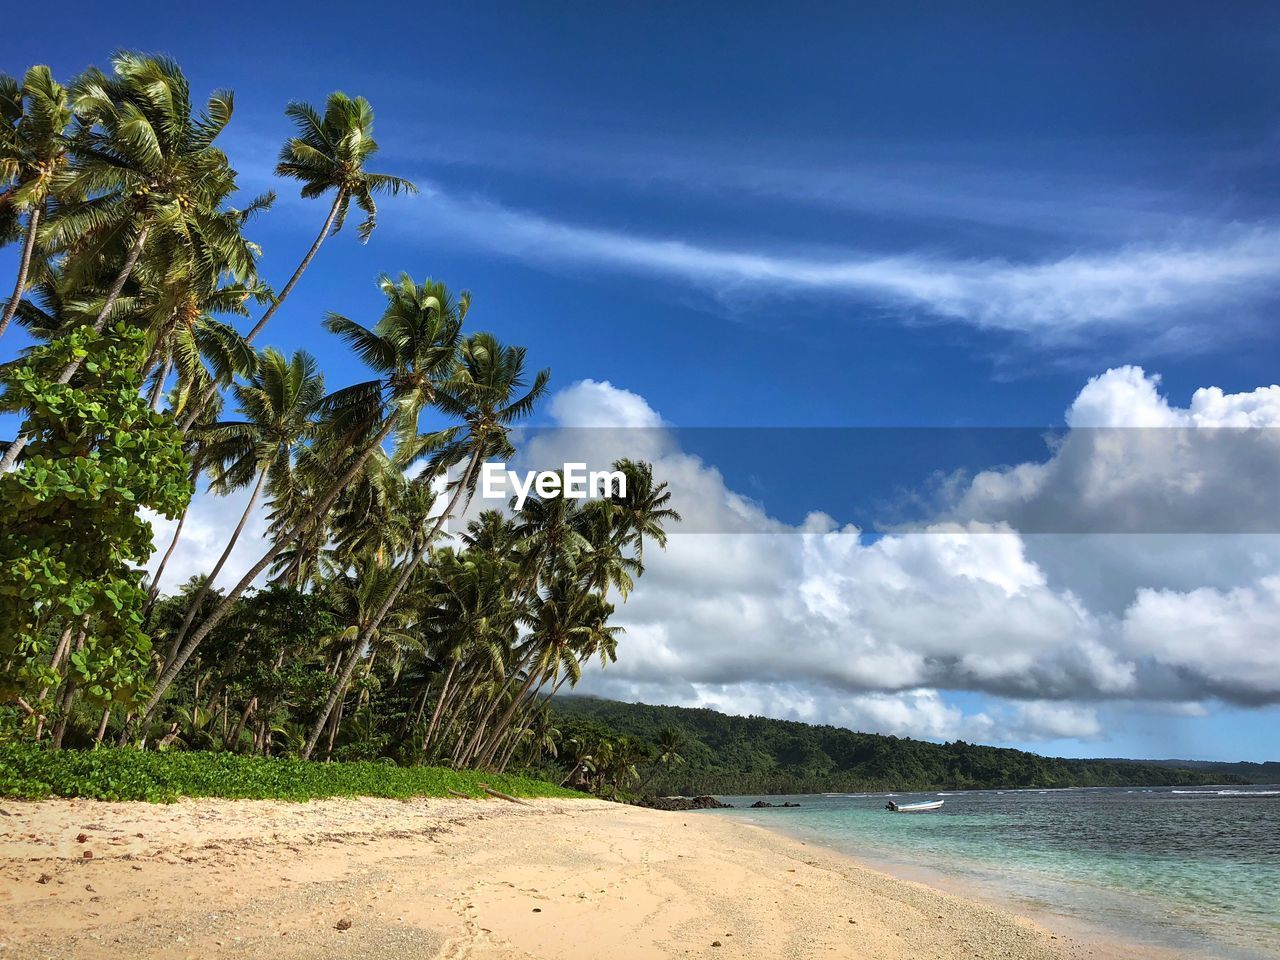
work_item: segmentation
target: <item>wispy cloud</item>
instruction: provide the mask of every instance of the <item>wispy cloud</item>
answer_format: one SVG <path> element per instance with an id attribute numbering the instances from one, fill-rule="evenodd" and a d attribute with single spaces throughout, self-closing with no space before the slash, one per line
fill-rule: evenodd
<path id="1" fill-rule="evenodd" d="M 418 202 L 415 230 L 433 229 L 504 255 L 530 261 L 599 267 L 678 278 L 721 297 L 777 291 L 838 296 L 909 312 L 915 317 L 959 320 L 980 328 L 1019 332 L 1044 342 L 1064 341 L 1089 330 L 1134 330 L 1205 318 L 1220 328 L 1224 314 L 1274 293 L 1280 272 L 1280 231 L 1270 226 L 1228 227 L 1194 241 L 1180 239 L 1024 263 L 1000 259 L 954 259 L 924 254 L 875 255 L 846 251 L 821 256 L 715 246 L 676 237 L 653 236 L 563 222 L 480 198 L 462 198 L 433 187 Z"/>
<path id="2" fill-rule="evenodd" d="M 557 181 L 579 187 L 592 182 L 678 207 L 692 199 L 741 208 L 746 204 L 805 218 L 816 210 L 854 222 L 893 224 L 895 229 L 963 232 L 997 245 L 1003 240 L 1070 243 L 1105 238 L 1133 238 L 1184 227 L 1190 222 L 1232 216 L 1224 191 L 1195 186 L 1206 159 L 1186 160 L 1186 144 L 1139 142 L 1095 144 L 1073 140 L 1026 142 L 771 141 L 758 137 L 747 144 L 645 130 L 558 137 L 477 130 L 442 140 L 431 131 L 412 136 L 412 150 L 401 149 L 396 162 L 423 164 L 455 171 L 478 170 L 522 180 Z"/>

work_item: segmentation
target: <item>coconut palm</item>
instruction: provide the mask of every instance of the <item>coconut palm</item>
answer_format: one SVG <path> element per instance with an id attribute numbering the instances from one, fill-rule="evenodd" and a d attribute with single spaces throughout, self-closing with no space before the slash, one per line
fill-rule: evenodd
<path id="1" fill-rule="evenodd" d="M 284 489 L 290 485 L 295 448 L 315 436 L 317 418 L 324 396 L 324 380 L 313 357 L 300 350 L 289 359 L 270 347 L 260 353 L 256 372 L 247 384 L 236 384 L 232 390 L 243 419 L 220 424 L 210 430 L 206 438 L 210 457 L 215 463 L 210 489 L 222 495 L 252 484 L 252 493 L 226 545 L 193 602 L 184 621 L 171 642 L 169 660 L 176 656 L 205 596 L 232 553 L 266 485 L 271 482 Z"/>
<path id="2" fill-rule="evenodd" d="M 321 230 L 288 281 L 247 335 L 246 340 L 251 344 L 293 290 L 328 236 L 341 230 L 353 201 L 367 216 L 357 229 L 361 242 L 367 242 L 376 225 L 377 211 L 374 197 L 378 194 L 416 193 L 418 188 L 412 182 L 399 177 L 367 171 L 364 165 L 379 148 L 372 134 L 374 117 L 370 104 L 362 97 L 350 98 L 338 91 L 328 96 L 323 116 L 307 103 L 293 102 L 285 110 L 298 132 L 281 147 L 276 175 L 300 181 L 302 198 L 317 198 L 333 191 L 333 200 Z M 186 431 L 199 415 L 194 409 L 182 424 Z M 208 402 L 208 391 L 200 403 Z"/>
<path id="3" fill-rule="evenodd" d="M 67 132 L 72 120 L 72 113 L 66 89 L 55 82 L 47 66 L 36 66 L 28 70 L 20 87 L 8 77 L 0 81 L 0 113 L 3 117 L 4 130 L 0 140 L 0 180 L 11 184 L 0 196 L 0 234 L 8 232 L 3 223 L 7 218 L 15 221 L 25 211 L 27 219 L 23 234 L 23 245 L 13 293 L 0 316 L 1 337 L 16 313 L 27 283 L 42 217 L 55 193 L 58 173 L 66 162 L 68 143 Z"/>
<path id="4" fill-rule="evenodd" d="M 148 268 L 176 283 L 202 268 L 201 251 L 217 250 L 219 271 L 247 280 L 254 272 L 254 249 L 247 243 L 228 242 L 227 231 L 234 228 L 235 218 L 226 218 L 217 205 L 235 190 L 235 174 L 213 142 L 231 119 L 232 95 L 224 90 L 212 95 L 202 115 L 193 117 L 188 82 L 174 61 L 124 52 L 114 57 L 112 76 L 92 67 L 73 84 L 72 96 L 80 127 L 71 137 L 70 163 L 54 177 L 55 187 L 70 198 L 40 230 L 41 244 L 68 255 L 68 270 L 75 282 L 96 283 L 100 277 L 114 275 L 102 293 L 91 325 L 94 332 L 103 331 L 125 286 L 149 247 Z M 13 466 L 29 438 L 23 433 L 8 446 L 0 472 Z M 62 369 L 56 382 L 69 383 L 85 359 L 79 356 Z M 208 243 L 193 243 L 195 237 L 210 238 Z"/>
<path id="5" fill-rule="evenodd" d="M 613 470 L 622 472 L 626 478 L 625 492 L 612 494 L 611 505 L 621 518 L 621 524 L 626 531 L 629 544 L 634 548 L 638 565 L 635 572 L 643 573 L 643 551 L 646 540 L 651 540 L 664 550 L 667 542 L 666 524 L 680 522 L 681 515 L 670 507 L 671 495 L 666 482 L 655 483 L 651 463 L 622 459 L 613 463 Z"/>
<path id="6" fill-rule="evenodd" d="M 566 576 L 552 583 L 535 602 L 524 623 L 528 630 L 517 672 L 524 672 L 524 679 L 490 731 L 478 730 L 471 752 L 462 759 L 482 766 L 490 762 L 509 734 L 512 720 L 527 701 L 544 683 L 555 680 L 553 695 L 565 681 L 575 686 L 581 675 L 581 664 L 620 632 L 621 628 L 607 626 L 614 609 L 601 595 L 584 589 L 579 579 Z"/>
<path id="7" fill-rule="evenodd" d="M 433 386 L 432 404 L 447 415 L 462 421 L 462 426 L 447 430 L 442 443 L 439 435 L 403 435 L 397 447 L 397 460 L 407 466 L 424 455 L 430 456 L 425 482 L 446 474 L 449 469 L 464 464 L 461 474 L 450 485 L 453 491 L 450 501 L 401 567 L 399 580 L 384 602 L 384 612 L 375 615 L 368 630 L 372 631 L 404 590 L 443 525 L 454 512 L 463 496 L 469 498 L 478 480 L 480 464 L 491 457 L 505 459 L 514 454 L 507 434 L 511 425 L 530 414 L 538 399 L 545 393 L 550 374 L 547 370 L 539 371 L 525 389 L 525 348 L 503 346 L 492 334 L 478 333 L 468 338 L 458 349 L 456 363 L 443 380 Z M 332 695 L 305 744 L 302 756 L 309 759 L 325 722 L 337 699 Z M 401 286 L 411 281 L 404 277 Z"/>
<path id="8" fill-rule="evenodd" d="M 344 668 L 333 689 L 339 703 L 344 698 L 357 665 L 365 662 L 367 675 L 372 669 L 372 659 L 382 646 L 398 653 L 405 648 L 417 645 L 416 637 L 402 629 L 407 615 L 394 606 L 370 629 L 371 621 L 375 611 L 381 608 L 396 580 L 397 573 L 389 557 L 368 550 L 352 558 L 350 574 L 340 573 L 324 582 L 320 591 L 339 630 L 331 639 L 345 649 Z M 340 721 L 340 713 L 333 713 L 331 729 L 335 735 Z"/>
<path id="9" fill-rule="evenodd" d="M 504 674 L 516 638 L 519 609 L 511 594 L 513 565 L 506 555 L 481 549 L 469 549 L 459 554 L 447 549 L 436 552 L 421 580 L 424 587 L 418 591 L 416 612 L 418 628 L 424 633 L 426 647 L 439 672 L 444 672 L 432 717 L 423 738 L 422 753 L 430 752 L 446 709 L 456 703 L 467 673 Z"/>
<path id="10" fill-rule="evenodd" d="M 325 325 L 344 339 L 379 377 L 337 391 L 326 398 L 326 432 L 316 447 L 331 470 L 328 487 L 290 524 L 277 531 L 269 548 L 187 640 L 182 650 L 161 674 L 143 711 L 150 716 L 181 668 L 203 640 L 232 610 L 237 599 L 274 560 L 324 519 L 340 495 L 392 433 L 413 438 L 417 449 L 429 450 L 432 444 L 418 434 L 420 413 L 436 400 L 436 387 L 454 365 L 469 296 L 453 297 L 443 285 L 430 281 L 417 285 L 405 274 L 398 283 L 384 276 L 379 283 L 389 303 L 377 325 L 371 329 L 339 315 L 331 315 Z"/>
<path id="11" fill-rule="evenodd" d="M 362 97 L 350 98 L 339 91 L 329 94 L 323 116 L 307 103 L 293 102 L 285 110 L 297 129 L 297 135 L 285 142 L 276 169 L 276 175 L 300 181 L 302 198 L 320 197 L 332 190 L 335 195 L 324 226 L 279 296 L 251 331 L 249 338 L 256 336 L 294 287 L 327 236 L 341 230 L 353 201 L 367 216 L 357 229 L 360 240 L 366 243 L 376 226 L 377 212 L 374 196 L 378 194 L 416 193 L 418 188 L 412 182 L 399 177 L 367 171 L 364 165 L 379 148 L 373 134 L 374 115 L 370 104 Z"/>

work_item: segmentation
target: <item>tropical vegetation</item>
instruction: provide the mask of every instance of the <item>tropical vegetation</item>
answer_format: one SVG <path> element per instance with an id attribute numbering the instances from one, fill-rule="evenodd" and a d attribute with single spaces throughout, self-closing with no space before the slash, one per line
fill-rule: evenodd
<path id="1" fill-rule="evenodd" d="M 336 385 L 311 355 L 257 344 L 329 241 L 339 242 L 354 205 L 357 241 L 369 242 L 379 222 L 378 199 L 414 194 L 410 180 L 379 171 L 370 103 L 335 91 L 320 108 L 293 102 L 275 174 L 316 204 L 314 236 L 277 292 L 258 269 L 262 253 L 251 232 L 275 195 L 246 196 L 220 139 L 235 115 L 233 94 L 217 90 L 198 104 L 179 65 L 164 57 L 127 52 L 62 83 L 40 65 L 19 79 L 0 76 L 0 245 L 13 245 L 16 269 L 0 314 L 0 409 L 16 426 L 0 465 L 0 794 L 116 797 L 392 795 L 473 790 L 481 777 L 516 792 L 553 789 L 500 779 L 508 771 L 530 771 L 555 784 L 613 797 L 674 793 L 1051 786 L 1210 781 L 1219 772 L 1113 761 L 1065 761 L 957 742 L 943 745 L 786 722 L 566 697 L 585 671 L 613 663 L 622 636 L 612 617 L 644 572 L 645 546 L 663 547 L 675 515 L 667 489 L 645 462 L 619 460 L 626 489 L 590 502 L 540 496 L 463 520 L 484 463 L 513 456 L 513 429 L 533 416 L 550 382 L 520 348 L 470 327 L 472 296 L 423 275 L 380 276 L 376 316 L 290 317 L 343 344 L 366 378 Z M 244 499 L 206 570 L 182 583 L 167 575 L 198 491 Z M 157 520 L 174 526 L 150 574 Z"/>
<path id="2" fill-rule="evenodd" d="M 317 204 L 317 234 L 277 293 L 262 273 L 252 225 L 271 210 L 275 195 L 245 196 L 221 139 L 234 114 L 234 95 L 218 90 L 198 104 L 179 65 L 164 57 L 127 52 L 60 84 L 44 65 L 0 82 L 0 239 L 20 252 L 3 315 L 0 409 L 18 424 L 0 468 L 0 728 L 0 788 L 9 793 L 166 798 L 179 794 L 318 796 L 366 789 L 396 795 L 475 783 L 444 774 L 471 769 L 489 777 L 553 762 L 561 749 L 546 697 L 576 684 L 589 663 L 613 663 L 621 631 L 609 621 L 642 572 L 645 545 L 662 545 L 673 514 L 665 487 L 644 462 L 619 461 L 627 489 L 590 501 L 539 498 L 462 521 L 485 461 L 513 456 L 512 428 L 534 415 L 550 376 L 532 366 L 524 350 L 470 327 L 471 294 L 406 273 L 377 279 L 383 309 L 374 317 L 302 317 L 345 345 L 365 379 L 335 385 L 311 355 L 257 344 L 328 240 L 341 236 L 353 205 L 360 213 L 356 239 L 367 243 L 379 222 L 378 198 L 415 193 L 411 181 L 377 171 L 372 107 L 363 99 L 333 92 L 322 107 L 288 104 L 293 133 L 282 146 L 275 173 Z M 244 498 L 236 520 L 202 574 L 183 583 L 165 582 L 197 492 Z M 617 792 L 629 776 L 602 777 L 597 762 L 555 779 Z M 152 573 L 153 521 L 176 524 Z M 249 535 L 254 516 L 266 517 L 266 536 Z"/>
<path id="3" fill-rule="evenodd" d="M 1263 767 L 1259 765 L 1051 758 L 1023 751 L 954 741 L 944 744 L 756 716 L 732 716 L 710 710 L 623 703 L 581 696 L 558 697 L 553 704 L 556 729 L 591 765 L 599 759 L 608 777 L 619 750 L 630 756 L 645 784 L 643 792 L 664 795 L 736 795 L 903 790 L 1007 789 L 1240 783 Z M 566 761 L 561 760 L 549 774 L 553 775 Z"/>
<path id="4" fill-rule="evenodd" d="M 515 775 L 422 766 L 404 767 L 392 763 L 362 762 L 313 763 L 292 758 L 266 758 L 228 752 L 142 751 L 129 748 L 103 748 L 97 751 L 43 750 L 31 744 L 0 745 L 0 796 L 34 800 L 53 796 L 108 800 L 173 801 L 181 797 L 207 797 L 301 801 L 320 798 L 369 796 L 394 798 L 459 796 L 484 798 L 487 790 L 518 797 L 573 797 L 575 793 L 548 782 Z"/>

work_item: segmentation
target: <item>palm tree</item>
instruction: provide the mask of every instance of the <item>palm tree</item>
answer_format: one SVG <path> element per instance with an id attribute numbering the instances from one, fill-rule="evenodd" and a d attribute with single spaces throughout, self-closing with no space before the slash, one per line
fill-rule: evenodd
<path id="1" fill-rule="evenodd" d="M 0 222 L 10 217 L 16 221 L 19 212 L 28 214 L 14 291 L 0 318 L 1 337 L 16 313 L 26 286 L 42 216 L 55 191 L 57 176 L 66 160 L 68 142 L 66 132 L 72 121 L 72 113 L 65 88 L 55 82 L 47 66 L 36 66 L 28 70 L 20 87 L 7 77 L 0 81 L 0 112 L 8 119 L 16 114 L 16 121 L 6 124 L 5 136 L 0 141 L 0 181 L 12 181 L 13 185 L 0 196 Z"/>
<path id="2" fill-rule="evenodd" d="M 561 786 L 572 786 L 577 780 L 580 773 L 589 778 L 596 771 L 597 757 L 602 751 L 598 748 L 603 745 L 594 744 L 582 737 L 574 737 L 567 740 L 561 752 L 571 763 L 569 772 L 560 783 Z"/>
<path id="3" fill-rule="evenodd" d="M 483 721 L 465 761 L 473 759 L 479 767 L 489 763 L 508 735 L 513 718 L 540 687 L 549 680 L 557 678 L 553 695 L 565 681 L 575 686 L 581 675 L 581 663 L 611 641 L 621 629 L 606 624 L 614 609 L 600 594 L 585 590 L 576 578 L 564 577 L 549 585 L 544 595 L 535 601 L 526 621 L 528 632 L 518 670 L 526 674 L 523 681 L 486 738 Z"/>
<path id="4" fill-rule="evenodd" d="M 442 284 L 428 281 L 418 286 L 406 275 L 397 283 L 384 276 L 379 282 L 389 304 L 373 330 L 338 315 L 331 315 L 325 325 L 346 340 L 380 377 L 344 388 L 326 397 L 327 425 L 318 448 L 331 468 L 331 483 L 291 525 L 278 529 L 269 548 L 186 641 L 183 649 L 162 672 L 142 712 L 151 715 L 174 678 L 205 637 L 230 613 L 239 597 L 276 558 L 325 518 L 335 502 L 393 431 L 413 439 L 418 448 L 430 449 L 431 444 L 417 433 L 421 412 L 436 400 L 436 387 L 454 364 L 469 297 L 453 298 Z"/>
<path id="5" fill-rule="evenodd" d="M 293 102 L 285 110 L 298 132 L 282 146 L 276 170 L 276 175 L 300 181 L 302 198 L 318 198 L 333 190 L 334 198 L 321 230 L 288 281 L 245 338 L 251 344 L 295 287 L 328 236 L 341 230 L 353 201 L 367 216 L 357 230 L 361 242 L 367 242 L 376 224 L 375 194 L 417 193 L 416 185 L 406 179 L 367 171 L 363 166 L 379 148 L 372 134 L 374 117 L 370 104 L 362 97 L 350 98 L 339 91 L 329 94 L 323 116 L 307 103 Z M 194 408 L 182 424 L 185 432 L 199 416 Z M 206 395 L 196 407 L 209 402 Z"/>
<path id="6" fill-rule="evenodd" d="M 655 751 L 651 765 L 643 779 L 637 786 L 637 792 L 641 793 L 661 767 L 668 767 L 686 763 L 683 753 L 687 748 L 688 738 L 683 731 L 668 727 L 660 730 L 654 744 Z"/>
<path id="7" fill-rule="evenodd" d="M 103 275 L 105 264 L 120 264 L 104 293 L 91 328 L 96 334 L 102 331 L 149 243 L 156 255 L 149 264 L 179 282 L 200 265 L 201 244 L 192 244 L 190 237 L 219 235 L 228 227 L 217 205 L 234 190 L 235 175 L 222 152 L 212 145 L 232 117 L 232 95 L 224 90 L 212 95 L 202 116 L 193 117 L 187 80 L 173 60 L 122 52 L 114 58 L 112 77 L 93 67 L 74 82 L 72 94 L 80 128 L 71 135 L 70 163 L 54 177 L 55 188 L 71 198 L 41 230 L 40 241 L 55 251 L 73 253 L 71 268 L 92 279 Z M 218 267 L 244 279 L 253 273 L 253 248 L 244 244 L 214 244 L 223 260 Z M 11 469 L 29 438 L 22 433 L 8 446 L 0 471 Z M 82 356 L 66 364 L 56 381 L 68 384 L 84 361 Z"/>
<path id="8" fill-rule="evenodd" d="M 384 611 L 375 616 L 369 629 L 375 628 L 406 587 L 418 565 L 464 495 L 469 499 L 480 476 L 480 464 L 492 457 L 506 458 L 515 452 L 507 438 L 508 427 L 527 416 L 546 390 L 551 371 L 541 369 L 525 391 L 525 347 L 504 347 L 492 333 L 476 333 L 461 344 L 452 371 L 434 387 L 433 403 L 438 410 L 463 422 L 462 428 L 452 428 L 440 434 L 403 434 L 397 445 L 397 461 L 406 466 L 428 453 L 430 457 L 425 483 L 447 474 L 448 469 L 465 462 L 461 476 L 452 482 L 453 496 L 403 564 L 399 579 L 384 604 Z M 302 749 L 302 759 L 309 759 L 337 697 L 331 697 Z M 412 283 L 405 275 L 401 284 Z"/>
<path id="9" fill-rule="evenodd" d="M 458 351 L 457 360 L 447 377 L 434 386 L 432 402 L 442 412 L 462 421 L 464 426 L 446 431 L 443 444 L 438 435 L 403 434 L 397 449 L 397 460 L 407 466 L 425 454 L 430 454 L 426 482 L 465 462 L 461 475 L 452 483 L 453 493 L 447 507 L 437 516 L 429 532 L 420 538 L 409 558 L 402 565 L 399 579 L 367 630 L 372 632 L 404 590 L 446 520 L 453 514 L 464 493 L 469 498 L 478 480 L 480 463 L 491 457 L 507 458 L 514 453 L 506 433 L 511 425 L 529 415 L 545 391 L 550 375 L 548 370 L 539 371 L 525 391 L 525 348 L 502 346 L 492 334 L 478 333 L 465 340 Z M 332 694 L 303 749 L 302 757 L 308 760 L 337 698 Z M 362 342 L 362 335 L 356 334 L 355 344 Z M 400 283 L 412 284 L 406 275 Z"/>
<path id="10" fill-rule="evenodd" d="M 338 679 L 334 689 L 339 703 L 345 696 L 356 665 L 366 660 L 366 650 L 358 646 L 363 640 L 375 656 L 379 646 L 386 646 L 399 651 L 416 645 L 415 637 L 401 628 L 406 615 L 395 608 L 371 630 L 367 629 L 375 610 L 380 609 L 394 584 L 397 573 L 389 558 L 380 555 L 375 551 L 367 551 L 352 558 L 350 575 L 342 573 L 324 582 L 321 589 L 326 604 L 340 629 L 332 639 L 346 648 L 345 668 Z M 341 714 L 334 713 L 330 729 L 336 734 Z M 372 658 L 370 654 L 366 668 L 371 671 Z"/>
<path id="11" fill-rule="evenodd" d="M 646 539 L 651 540 L 664 550 L 667 542 L 665 524 L 681 521 L 681 515 L 669 506 L 671 498 L 667 482 L 655 483 L 651 463 L 622 459 L 613 463 L 613 470 L 622 472 L 626 476 L 625 493 L 612 495 L 611 505 L 621 515 L 621 523 L 627 534 L 627 542 L 634 548 L 637 562 L 636 573 L 643 573 L 643 550 Z"/>
<path id="12" fill-rule="evenodd" d="M 185 410 L 193 396 L 200 396 L 205 389 L 229 383 L 235 375 L 250 376 L 256 358 L 249 343 L 229 324 L 215 318 L 219 315 L 249 316 L 249 301 L 265 302 L 271 299 L 271 290 L 256 276 L 257 247 L 244 239 L 243 226 L 259 212 L 269 208 L 274 198 L 269 194 L 254 198 L 246 208 L 211 211 L 204 226 L 212 225 L 217 229 L 187 234 L 183 239 L 195 255 L 188 257 L 162 255 L 157 262 L 165 269 L 155 270 L 150 260 L 144 260 L 137 269 L 138 289 L 132 296 L 122 295 L 117 301 L 117 310 L 147 330 L 148 359 L 143 374 L 152 378 L 152 402 L 157 406 L 171 371 L 177 372 L 173 401 L 174 415 Z M 220 265 L 240 260 L 242 273 L 230 276 Z M 181 282 L 177 282 L 170 265 L 176 260 L 185 267 Z"/>
<path id="13" fill-rule="evenodd" d="M 422 579 L 423 588 L 418 591 L 416 613 L 418 630 L 424 634 L 426 646 L 438 670 L 444 672 L 433 713 L 423 738 L 422 753 L 430 752 L 446 710 L 457 698 L 467 673 L 505 673 L 510 652 L 517 637 L 518 603 L 513 601 L 511 588 L 513 565 L 506 554 L 475 547 L 458 554 L 448 548 L 436 552 Z M 472 522 L 471 531 L 478 531 L 478 522 Z"/>
<path id="14" fill-rule="evenodd" d="M 324 398 L 324 380 L 313 357 L 300 350 L 289 359 L 270 347 L 260 353 L 256 372 L 248 384 L 236 384 L 232 390 L 244 420 L 219 424 L 207 435 L 211 458 L 217 462 L 210 488 L 222 495 L 252 484 L 252 493 L 224 549 L 192 603 L 185 620 L 170 642 L 169 660 L 176 656 L 205 596 L 232 553 L 268 481 L 281 489 L 289 487 L 295 447 L 314 437 L 317 416 Z"/>

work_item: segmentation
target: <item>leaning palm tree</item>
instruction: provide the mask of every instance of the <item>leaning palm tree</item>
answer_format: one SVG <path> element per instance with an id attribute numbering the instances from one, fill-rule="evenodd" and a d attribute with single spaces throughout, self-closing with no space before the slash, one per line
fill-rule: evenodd
<path id="1" fill-rule="evenodd" d="M 316 198 L 334 190 L 334 198 L 322 230 L 279 295 L 248 335 L 250 340 L 259 333 L 299 280 L 327 236 L 342 229 L 352 201 L 367 215 L 357 229 L 361 242 L 367 242 L 376 225 L 377 212 L 374 196 L 380 194 L 416 193 L 418 188 L 412 182 L 399 177 L 367 171 L 363 166 L 379 148 L 372 135 L 374 116 L 370 104 L 362 97 L 350 98 L 340 92 L 333 92 L 327 99 L 323 117 L 309 104 L 294 101 L 285 111 L 297 128 L 297 135 L 286 142 L 281 151 L 276 171 L 277 175 L 300 181 L 302 198 Z"/>
<path id="2" fill-rule="evenodd" d="M 367 171 L 364 165 L 379 148 L 372 135 L 374 118 L 371 106 L 363 97 L 350 98 L 338 91 L 328 96 L 323 116 L 307 103 L 293 102 L 285 110 L 298 131 L 282 146 L 275 174 L 301 182 L 301 196 L 306 199 L 317 198 L 333 191 L 334 196 L 322 228 L 290 278 L 246 336 L 251 344 L 293 290 L 328 236 L 341 230 L 353 201 L 367 216 L 357 229 L 361 242 L 367 242 L 376 224 L 377 211 L 374 197 L 378 194 L 416 193 L 418 188 L 412 182 L 399 177 Z M 193 408 L 182 425 L 185 432 L 200 414 Z M 208 401 L 207 394 L 195 407 L 201 406 Z"/>
<path id="3" fill-rule="evenodd" d="M 367 647 L 368 637 L 405 589 L 444 523 L 452 516 L 464 494 L 469 499 L 479 478 L 480 464 L 491 457 L 508 458 L 515 453 L 507 436 L 510 426 L 529 415 L 547 388 L 549 370 L 539 371 L 525 390 L 525 348 L 504 346 L 491 334 L 478 332 L 461 345 L 454 368 L 434 389 L 433 405 L 447 415 L 462 421 L 464 426 L 446 430 L 443 444 L 437 434 L 403 436 L 397 450 L 397 459 L 407 466 L 424 455 L 429 455 L 428 468 L 419 481 L 428 483 L 460 464 L 465 464 L 459 477 L 449 485 L 454 489 L 448 504 L 435 519 L 429 531 L 417 539 L 416 547 L 402 565 L 399 579 L 368 627 L 360 649 Z M 305 743 L 301 757 L 308 759 L 338 698 L 332 694 Z"/>
<path id="4" fill-rule="evenodd" d="M 565 681 L 575 686 L 581 675 L 581 663 L 587 659 L 604 643 L 612 642 L 622 628 L 607 626 L 614 609 L 601 595 L 586 590 L 577 578 L 565 577 L 551 584 L 534 603 L 524 623 L 528 630 L 517 672 L 523 672 L 525 677 L 491 729 L 486 731 L 483 721 L 467 756 L 462 757 L 482 766 L 489 763 L 510 733 L 510 725 L 517 713 L 546 682 L 555 679 L 554 694 Z"/>
<path id="5" fill-rule="evenodd" d="M 681 515 L 669 505 L 672 497 L 666 482 L 655 482 L 651 463 L 622 459 L 613 463 L 613 470 L 622 472 L 626 478 L 625 491 L 612 496 L 610 505 L 620 516 L 619 522 L 626 532 L 626 539 L 635 552 L 637 562 L 636 573 L 643 574 L 643 551 L 646 540 L 651 540 L 664 550 L 667 543 L 666 523 L 680 523 Z"/>
<path id="6" fill-rule="evenodd" d="M 219 558 L 190 605 L 186 617 L 170 643 L 169 660 L 177 654 L 206 596 L 232 553 L 268 482 L 282 488 L 290 485 L 294 449 L 314 436 L 318 415 L 324 396 L 324 380 L 313 357 L 300 350 L 289 359 L 270 347 L 260 353 L 256 372 L 247 384 L 235 384 L 233 392 L 243 419 L 214 426 L 205 438 L 211 459 L 217 460 L 210 488 L 222 495 L 252 484 L 251 495 Z"/>
<path id="7" fill-rule="evenodd" d="M 6 125 L 5 135 L 0 140 L 0 181 L 11 181 L 12 185 L 0 198 L 0 220 L 17 219 L 22 212 L 26 213 L 23 244 L 14 291 L 0 318 L 1 337 L 16 313 L 27 283 L 42 217 L 55 193 L 54 187 L 58 173 L 67 160 L 67 131 L 73 118 L 66 89 L 54 81 L 48 66 L 36 66 L 28 70 L 20 87 L 7 78 L 0 82 L 0 111 L 8 118 L 17 113 L 16 123 Z"/>
<path id="8" fill-rule="evenodd" d="M 427 755 L 435 745 L 445 715 L 468 685 L 465 676 L 470 671 L 498 674 L 505 673 L 511 651 L 517 639 L 520 608 L 512 589 L 513 565 L 505 554 L 479 549 L 469 549 L 460 553 L 447 548 L 435 551 L 421 579 L 415 598 L 416 627 L 423 635 L 437 673 L 443 671 L 436 704 L 422 742 L 422 754 Z"/>
<path id="9" fill-rule="evenodd" d="M 367 660 L 366 675 L 372 670 L 372 654 L 367 659 L 364 654 L 371 649 L 376 654 L 380 647 L 387 648 L 398 654 L 405 649 L 417 646 L 416 638 L 403 628 L 408 611 L 402 612 L 395 606 L 370 633 L 365 630 L 374 612 L 380 608 L 396 580 L 397 572 L 388 557 L 379 555 L 376 551 L 366 551 L 351 558 L 350 573 L 341 573 L 321 584 L 320 592 L 339 630 L 332 639 L 345 648 L 344 668 L 335 684 L 334 692 L 340 704 L 347 693 L 356 665 Z M 336 712 L 327 717 L 331 731 L 336 734 L 341 714 Z M 359 646 L 364 641 L 368 647 Z"/>
<path id="10" fill-rule="evenodd" d="M 318 446 L 332 468 L 330 483 L 292 523 L 276 531 L 272 544 L 187 640 L 182 650 L 162 671 L 142 712 L 149 718 L 182 667 L 208 634 L 231 612 L 240 596 L 285 550 L 323 521 L 341 494 L 394 431 L 429 450 L 431 443 L 418 435 L 420 413 L 435 401 L 437 386 L 449 372 L 457 355 L 461 326 L 470 297 L 453 298 L 442 285 L 429 281 L 419 286 L 405 275 L 398 283 L 385 277 L 379 281 L 389 305 L 373 330 L 341 316 L 331 315 L 326 326 L 344 338 L 379 377 L 340 390 L 326 398 L 327 435 Z"/>
<path id="11" fill-rule="evenodd" d="M 213 94 L 202 116 L 193 116 L 188 83 L 177 64 L 165 58 L 123 53 L 114 58 L 112 76 L 92 67 L 71 88 L 80 127 L 71 137 L 71 163 L 55 177 L 55 187 L 75 199 L 63 205 L 41 230 L 40 242 L 55 252 L 69 253 L 68 268 L 97 279 L 108 263 L 113 277 L 104 291 L 91 326 L 95 334 L 102 331 L 147 248 L 157 255 L 148 259 L 149 265 L 179 283 L 200 266 L 200 247 L 187 241 L 190 237 L 216 234 L 226 226 L 217 205 L 234 190 L 235 175 L 223 153 L 212 144 L 231 119 L 232 95 L 224 90 Z M 219 266 L 231 275 L 246 279 L 254 269 L 253 249 L 248 245 L 222 244 L 218 251 L 229 259 Z M 30 437 L 23 432 L 8 446 L 0 472 L 12 467 Z M 80 356 L 64 366 L 56 382 L 69 383 L 85 360 Z"/>

